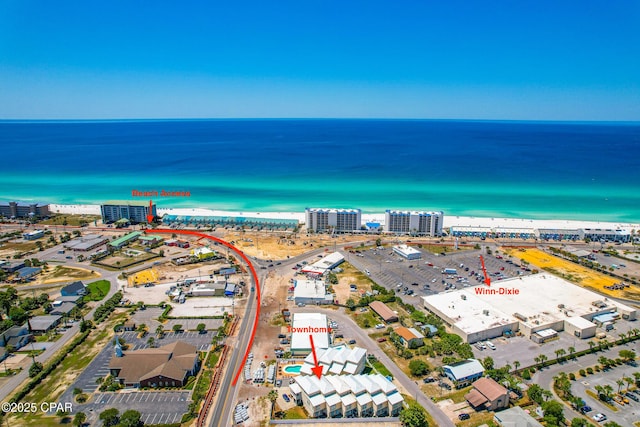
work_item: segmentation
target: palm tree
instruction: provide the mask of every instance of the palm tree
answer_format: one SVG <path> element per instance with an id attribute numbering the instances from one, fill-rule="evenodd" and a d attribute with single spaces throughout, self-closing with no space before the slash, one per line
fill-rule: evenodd
<path id="1" fill-rule="evenodd" d="M 540 361 L 540 366 L 541 368 L 544 364 L 544 362 L 549 358 L 546 355 L 542 354 L 541 353 L 538 357 Z"/>
<path id="2" fill-rule="evenodd" d="M 607 401 L 610 400 L 611 400 L 613 392 L 613 388 L 612 386 L 607 384 L 603 388 L 605 392 L 605 397 L 606 395 Z"/>
<path id="3" fill-rule="evenodd" d="M 512 362 L 514 363 L 515 370 L 517 371 L 519 367 L 521 364 L 520 362 L 516 360 L 517 361 Z"/>
<path id="4" fill-rule="evenodd" d="M 623 379 L 627 384 L 627 391 L 631 390 L 630 389 L 630 386 L 634 384 L 634 379 L 630 377 L 623 377 Z"/>
<path id="5" fill-rule="evenodd" d="M 599 398 L 601 398 L 601 400 L 605 400 L 601 397 L 605 396 L 605 394 L 604 387 L 600 385 L 596 385 L 595 388 L 595 389 L 598 394 Z"/>
<path id="6" fill-rule="evenodd" d="M 619 335 L 621 343 L 624 343 L 627 336 L 628 335 L 623 332 L 621 332 L 617 335 Z"/>
<path id="7" fill-rule="evenodd" d="M 601 364 L 603 369 L 606 370 L 609 366 L 609 359 L 604 356 L 600 356 L 598 359 L 598 363 L 600 363 Z"/>
<path id="8" fill-rule="evenodd" d="M 274 405 L 277 399 L 278 394 L 277 393 L 275 390 L 271 390 L 268 394 L 268 396 L 267 396 L 271 403 L 271 404 L 270 418 L 272 418 L 273 414 Z"/>
<path id="9" fill-rule="evenodd" d="M 560 348 L 560 349 L 555 350 L 556 355 L 558 360 L 567 353 L 566 352 L 564 349 Z"/>
<path id="10" fill-rule="evenodd" d="M 573 355 L 575 352 L 575 347 L 572 346 L 568 348 L 570 358 L 571 358 L 575 357 Z"/>
<path id="11" fill-rule="evenodd" d="M 159 324 L 155 331 L 156 335 L 160 338 L 163 336 L 164 330 L 163 326 Z"/>
<path id="12" fill-rule="evenodd" d="M 621 389 L 624 384 L 624 381 L 622 379 L 618 379 L 617 381 L 616 379 L 616 385 L 617 383 L 618 387 L 617 393 L 619 394 Z"/>

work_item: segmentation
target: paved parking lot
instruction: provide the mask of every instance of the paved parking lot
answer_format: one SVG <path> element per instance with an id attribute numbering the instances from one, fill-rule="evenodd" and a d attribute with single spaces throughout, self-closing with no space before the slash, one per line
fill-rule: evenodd
<path id="1" fill-rule="evenodd" d="M 607 421 L 614 421 L 623 426 L 631 426 L 640 419 L 640 403 L 629 399 L 629 404 L 621 405 L 617 403 L 612 404 L 619 410 L 615 413 L 598 400 L 586 394 L 586 389 L 595 392 L 595 385 L 609 385 L 613 387 L 614 393 L 618 391 L 618 386 L 615 380 L 619 380 L 623 377 L 633 377 L 633 372 L 638 372 L 638 367 L 626 365 L 621 365 L 604 372 L 597 373 L 593 375 L 589 375 L 585 378 L 580 378 L 572 383 L 572 390 L 575 396 L 579 396 L 584 399 L 587 404 L 593 408 L 593 411 L 587 414 L 590 419 L 594 414 L 599 412 L 607 416 Z M 572 368 L 577 370 L 593 365 L 588 365 L 582 366 L 580 359 Z M 622 386 L 622 392 L 626 391 L 627 383 Z M 607 356 L 613 358 L 613 354 Z"/>
<path id="2" fill-rule="evenodd" d="M 484 250 L 467 250 L 455 252 L 449 252 L 445 255 L 437 255 L 413 246 L 422 252 L 422 258 L 417 260 L 408 260 L 394 254 L 390 247 L 380 249 L 373 248 L 356 254 L 343 251 L 344 258 L 361 271 L 369 271 L 372 278 L 379 284 L 389 289 L 394 289 L 404 301 L 422 307 L 421 296 L 431 295 L 445 290 L 446 282 L 459 288 L 466 285 L 463 281 L 457 283 L 457 278 L 452 275 L 446 275 L 441 272 L 446 268 L 455 268 L 458 276 L 468 280 L 467 287 L 482 283 L 470 275 L 472 271 L 478 273 L 482 272 L 479 256 Z M 503 259 L 499 259 L 494 255 L 488 255 L 483 255 L 487 271 L 491 276 L 493 281 L 497 281 L 495 274 L 499 273 L 508 278 L 531 273 L 526 272 Z M 414 291 L 414 296 L 402 295 L 405 286 Z M 416 282 L 418 286 L 411 286 Z M 469 271 L 464 270 L 468 267 Z"/>
<path id="3" fill-rule="evenodd" d="M 145 425 L 177 423 L 187 411 L 190 400 L 189 391 L 133 391 L 129 393 L 115 393 L 107 392 L 95 394 L 94 398 L 88 404 L 80 405 L 74 405 L 74 411 L 80 411 L 97 415 L 106 409 L 114 407 L 118 409 L 120 413 L 130 409 L 138 411 L 142 414 L 141 419 Z"/>
<path id="4" fill-rule="evenodd" d="M 196 330 L 198 324 L 202 323 L 206 325 L 206 330 L 216 330 L 221 327 L 223 323 L 223 319 L 192 319 L 183 318 L 179 319 L 170 319 L 167 323 L 163 324 L 164 330 L 172 330 L 173 326 L 177 324 L 182 325 L 182 329 L 186 331 L 192 331 Z M 155 331 L 155 327 L 153 330 L 149 331 Z"/>
<path id="5" fill-rule="evenodd" d="M 141 349 L 149 347 L 147 343 L 149 337 L 154 337 L 155 343 L 157 347 L 166 345 L 178 340 L 186 342 L 197 347 L 199 351 L 206 351 L 211 344 L 214 334 L 211 330 L 201 334 L 193 331 L 179 332 L 180 333 L 171 332 L 166 332 L 163 338 L 157 339 L 156 335 L 152 331 L 142 338 L 138 338 L 138 333 L 133 331 L 122 332 L 121 336 L 129 346 L 128 351 Z"/>

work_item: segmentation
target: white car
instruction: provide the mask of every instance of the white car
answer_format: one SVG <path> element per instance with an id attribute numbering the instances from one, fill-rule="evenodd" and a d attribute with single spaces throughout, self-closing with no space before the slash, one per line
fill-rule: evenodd
<path id="1" fill-rule="evenodd" d="M 384 324 L 377 324 L 375 327 L 375 329 L 384 329 L 385 325 L 384 327 Z"/>
<path id="2" fill-rule="evenodd" d="M 599 413 L 596 414 L 592 416 L 594 417 L 592 417 L 595 421 L 600 422 L 604 421 L 608 418 L 604 415 L 605 414 Z"/>

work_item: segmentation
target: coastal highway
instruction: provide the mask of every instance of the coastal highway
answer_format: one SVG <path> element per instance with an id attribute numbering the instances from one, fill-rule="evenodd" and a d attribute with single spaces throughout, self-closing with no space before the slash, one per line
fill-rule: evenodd
<path id="1" fill-rule="evenodd" d="M 229 426 L 233 425 L 232 416 L 238 392 L 239 385 L 243 379 L 242 374 L 237 384 L 233 386 L 231 384 L 236 374 L 242 365 L 244 355 L 248 347 L 252 328 L 256 319 L 256 311 L 261 301 L 256 301 L 256 290 L 250 292 L 246 309 L 240 326 L 235 344 L 231 351 L 220 388 L 212 410 L 208 416 L 209 422 L 208 426 Z M 259 283 L 265 283 L 266 274 L 261 274 L 259 278 Z M 255 284 L 252 279 L 252 288 L 257 289 L 258 284 Z M 231 339 L 227 337 L 227 342 Z"/>

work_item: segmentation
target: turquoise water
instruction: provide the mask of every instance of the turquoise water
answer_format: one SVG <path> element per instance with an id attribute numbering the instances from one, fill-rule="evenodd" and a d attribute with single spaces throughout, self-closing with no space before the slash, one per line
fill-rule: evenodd
<path id="1" fill-rule="evenodd" d="M 284 368 L 284 370 L 286 373 L 295 374 L 299 374 L 301 369 L 302 365 L 289 365 Z"/>
<path id="2" fill-rule="evenodd" d="M 0 176 L 0 198 L 65 203 L 101 203 L 107 200 L 132 200 L 131 191 L 190 191 L 191 198 L 155 198 L 159 207 L 200 207 L 238 211 L 302 211 L 307 207 L 361 208 L 366 214 L 392 209 L 443 210 L 447 215 L 640 222 L 640 124 L 600 124 L 400 120 L 215 120 L 201 121 L 0 122 L 0 143 L 5 161 Z"/>

